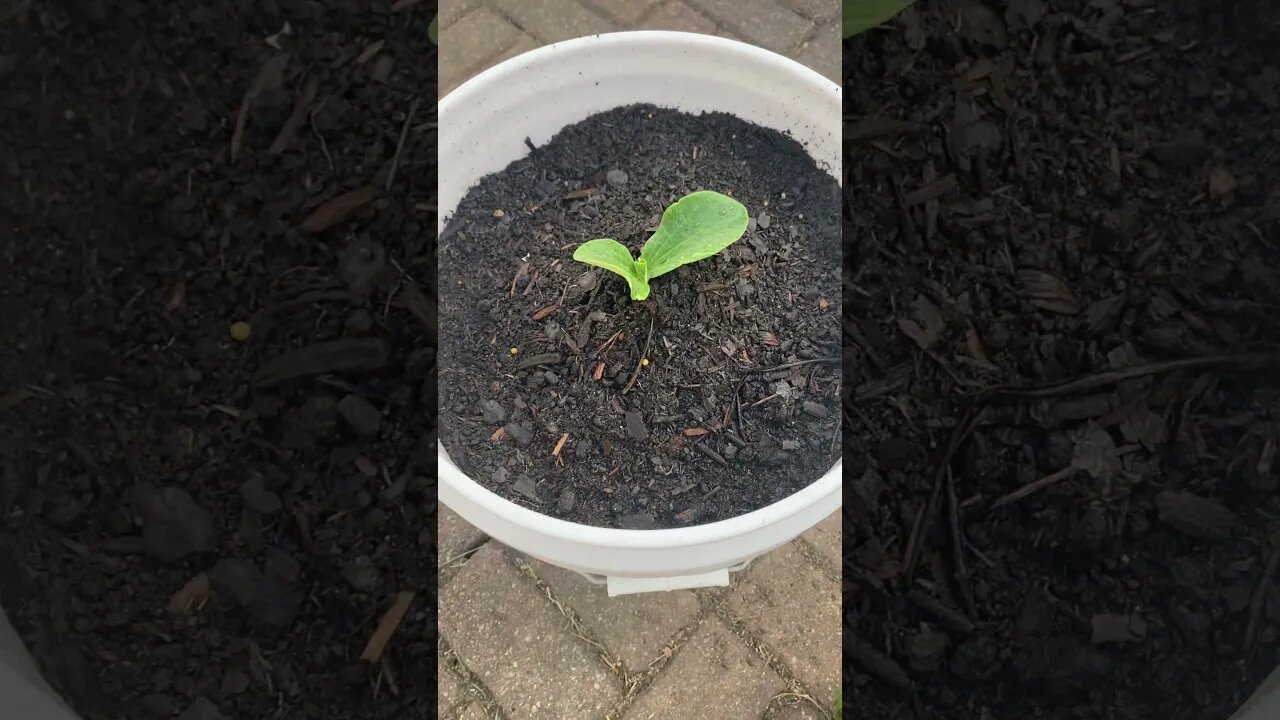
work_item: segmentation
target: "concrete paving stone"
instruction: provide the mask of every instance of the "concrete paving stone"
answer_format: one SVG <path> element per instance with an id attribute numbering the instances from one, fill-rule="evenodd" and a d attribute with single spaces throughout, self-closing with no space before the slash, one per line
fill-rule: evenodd
<path id="1" fill-rule="evenodd" d="M 658 5 L 661 0 L 586 0 L 588 4 L 614 20 L 620 29 L 634 25 L 650 11 L 654 6 Z"/>
<path id="2" fill-rule="evenodd" d="M 483 705 L 479 702 L 475 702 L 462 710 L 457 717 L 457 720 L 491 720 L 490 715 L 486 713 Z"/>
<path id="3" fill-rule="evenodd" d="M 549 584 L 558 598 L 574 610 L 600 643 L 623 662 L 630 672 L 640 672 L 646 669 L 651 661 L 661 656 L 666 642 L 696 617 L 700 606 L 693 592 L 687 590 L 631 595 L 609 598 L 605 586 L 594 585 L 575 572 L 537 561 L 532 561 L 535 574 Z"/>
<path id="4" fill-rule="evenodd" d="M 788 7 L 777 4 L 774 0 L 687 0 L 691 6 L 709 16 L 722 27 L 727 27 L 747 41 L 777 53 L 788 55 L 796 50 L 814 25 L 811 22 Z"/>
<path id="5" fill-rule="evenodd" d="M 822 715 L 812 704 L 806 702 L 790 704 L 777 704 L 766 716 L 766 720 L 827 720 L 827 716 Z"/>
<path id="6" fill-rule="evenodd" d="M 469 523 L 450 509 L 440 504 L 437 523 L 438 570 L 442 578 L 450 577 L 457 569 L 456 565 L 460 564 L 460 556 L 482 544 L 486 537 L 483 532 Z M 455 567 L 448 567 L 451 563 Z"/>
<path id="7" fill-rule="evenodd" d="M 833 704 L 841 675 L 841 584 L 806 560 L 794 544 L 788 544 L 755 561 L 726 598 L 728 608 L 758 638 L 770 647 L 780 659 L 810 691 L 818 702 L 827 705 Z"/>
<path id="8" fill-rule="evenodd" d="M 464 665 L 489 689 L 508 717 L 526 720 L 598 720 L 622 696 L 619 683 L 591 649 L 569 632 L 565 618 L 551 605 L 534 583 L 515 568 L 503 547 L 492 540 L 474 554 L 439 597 L 439 630 Z"/>
<path id="9" fill-rule="evenodd" d="M 834 20 L 838 26 L 842 13 L 842 5 L 841 0 L 784 0 L 784 4 L 788 5 L 802 15 L 819 24 Z"/>
<path id="10" fill-rule="evenodd" d="M 459 84 L 516 41 L 520 31 L 504 18 L 490 9 L 481 7 L 466 15 L 448 27 L 441 29 L 438 56 L 438 68 L 440 85 L 454 85 Z"/>
<path id="11" fill-rule="evenodd" d="M 795 58 L 800 63 L 815 70 L 833 82 L 840 83 L 842 71 L 841 28 L 839 23 L 834 21 L 821 27 L 815 36 L 806 43 Z"/>
<path id="12" fill-rule="evenodd" d="M 649 687 L 642 692 L 624 716 L 624 720 L 662 720 L 692 718 L 703 720 L 741 720 L 761 717 L 774 696 L 785 690 L 785 682 L 758 656 L 716 617 L 708 616 Z"/>
<path id="13" fill-rule="evenodd" d="M 438 27 L 442 29 L 450 26 L 481 5 L 480 0 L 441 0 L 438 4 Z"/>
<path id="14" fill-rule="evenodd" d="M 493 6 L 527 33 L 543 43 L 552 43 L 584 36 L 608 32 L 614 29 L 612 23 L 584 6 L 572 0 L 490 0 Z"/>
<path id="15" fill-rule="evenodd" d="M 842 515 L 841 511 L 837 510 L 812 528 L 804 533 L 801 537 L 816 548 L 820 555 L 829 562 L 829 569 L 839 573 L 842 566 Z"/>
<path id="16" fill-rule="evenodd" d="M 438 689 L 437 693 L 438 705 L 442 715 L 466 698 L 465 687 L 460 679 L 441 664 L 438 668 Z"/>
<path id="17" fill-rule="evenodd" d="M 516 43 L 493 58 L 475 72 L 476 74 L 506 60 L 542 46 L 542 44 L 526 34 L 520 33 Z M 441 85 L 438 98 L 442 98 L 473 76 L 467 76 L 448 86 Z"/>
<path id="18" fill-rule="evenodd" d="M 640 24 L 641 29 L 678 31 L 706 34 L 714 34 L 716 27 L 715 22 L 700 13 L 685 3 L 678 0 L 673 0 L 659 7 Z"/>

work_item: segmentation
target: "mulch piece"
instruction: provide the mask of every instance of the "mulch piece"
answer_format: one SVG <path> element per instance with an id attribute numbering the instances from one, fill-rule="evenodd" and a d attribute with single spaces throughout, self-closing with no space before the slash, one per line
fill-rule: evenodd
<path id="1" fill-rule="evenodd" d="M 1280 344 L 1280 76 L 1273 47 L 1280 16 L 1272 2 L 967 1 L 919 4 L 884 29 L 845 42 L 846 164 L 846 381 L 849 385 L 845 544 L 847 717 L 968 720 L 999 717 L 1197 720 L 1228 717 L 1280 661 L 1280 500 L 1275 459 L 1280 433 L 1277 375 Z"/>
<path id="2" fill-rule="evenodd" d="M 431 309 L 435 222 L 435 49 L 426 35 L 436 3 L 285 2 L 257 3 L 6 2 L 0 12 L 0 266 L 0 383 L 0 600 L 46 675 L 85 720 L 132 718 L 403 718 L 435 716 L 433 548 L 436 384 Z M 394 625 L 378 622 L 388 607 L 397 608 Z"/>
<path id="3" fill-rule="evenodd" d="M 602 527 L 675 527 L 719 520 L 759 509 L 812 483 L 838 458 L 840 425 L 838 188 L 835 179 L 818 168 L 794 139 L 723 114 L 694 116 L 648 106 L 631 106 L 604 112 L 567 128 L 529 156 L 480 181 L 460 204 L 441 243 L 441 324 L 442 442 L 464 472 L 496 493 L 547 515 Z M 726 193 L 746 205 L 752 219 L 745 236 L 720 254 L 652 280 L 649 300 L 634 303 L 621 276 L 571 260 L 576 245 L 601 236 L 616 239 L 637 255 L 666 207 L 689 192 L 706 189 Z"/>

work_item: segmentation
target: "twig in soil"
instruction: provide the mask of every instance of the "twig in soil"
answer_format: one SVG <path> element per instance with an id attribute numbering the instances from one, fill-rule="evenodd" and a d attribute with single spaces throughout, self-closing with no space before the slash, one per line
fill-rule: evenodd
<path id="1" fill-rule="evenodd" d="M 1069 466 L 1034 481 L 1027 483 L 1017 490 L 998 499 L 993 503 L 990 509 L 994 510 L 1006 506 L 1051 486 L 1069 477 L 1073 468 Z"/>
<path id="2" fill-rule="evenodd" d="M 768 368 L 758 369 L 750 369 L 743 371 L 747 374 L 764 374 L 768 373 L 816 363 L 833 363 L 841 361 L 839 356 L 832 356 L 791 362 Z"/>
<path id="3" fill-rule="evenodd" d="M 934 466 L 933 477 L 934 489 L 922 516 L 918 516 L 907 546 L 907 553 L 904 559 L 905 574 L 909 580 L 913 578 L 916 565 L 919 557 L 924 536 L 927 528 L 932 527 L 935 520 L 946 472 L 955 453 L 962 442 L 976 427 L 984 412 L 975 405 L 969 408 L 962 419 L 953 429 Z"/>
<path id="4" fill-rule="evenodd" d="M 637 380 L 642 369 L 646 364 L 655 325 L 655 320 L 652 316 L 649 331 L 640 358 L 637 362 L 634 370 L 623 390 L 624 395 L 630 391 Z"/>
<path id="5" fill-rule="evenodd" d="M 394 602 L 382 616 L 373 634 L 370 638 L 359 659 L 373 663 L 379 662 L 384 651 L 406 615 L 415 597 L 415 593 L 411 591 L 403 591 L 398 593 Z"/>
<path id="6" fill-rule="evenodd" d="M 889 685 L 900 690 L 911 690 L 910 678 L 900 665 L 889 657 L 859 639 L 855 635 L 852 639 L 851 646 L 852 659 L 872 675 L 880 679 Z"/>
<path id="7" fill-rule="evenodd" d="M 975 629 L 975 623 L 963 613 L 946 605 L 924 591 L 917 589 L 912 589 L 908 594 L 908 598 L 922 610 L 931 615 L 948 628 L 962 634 L 971 634 Z"/>
<path id="8" fill-rule="evenodd" d="M 956 579 L 965 608 L 970 616 L 977 617 L 977 611 L 965 557 L 965 545 L 962 541 L 962 533 L 959 521 L 959 508 L 955 490 L 954 475 L 949 465 L 946 471 L 946 490 L 948 498 L 948 510 L 952 544 L 954 568 Z"/>
<path id="9" fill-rule="evenodd" d="M 623 331 L 619 330 L 602 344 L 593 355 L 593 357 L 599 357 L 610 349 L 615 342 L 623 336 Z"/>
<path id="10" fill-rule="evenodd" d="M 1252 649 L 1256 642 L 1258 629 L 1262 614 L 1266 604 L 1267 592 L 1272 586 L 1273 580 L 1280 562 L 1280 549 L 1273 550 L 1265 568 L 1263 575 L 1251 598 L 1249 621 L 1245 631 L 1244 644 L 1245 649 Z"/>
<path id="11" fill-rule="evenodd" d="M 712 450 L 703 443 L 696 443 L 694 448 L 714 461 L 721 466 L 728 466 L 727 461 L 719 454 Z"/>
<path id="12" fill-rule="evenodd" d="M 1128 368 L 1098 373 L 1066 381 L 1043 385 L 1024 387 L 1003 386 L 990 388 L 979 394 L 979 401 L 994 402 L 1009 400 L 1040 399 L 1089 391 L 1128 380 L 1169 372 L 1218 367 L 1226 367 L 1240 369 L 1261 367 L 1269 365 L 1280 365 L 1280 353 L 1249 353 L 1243 354 L 1197 357 L 1146 364 Z"/>
<path id="13" fill-rule="evenodd" d="M 303 121 L 307 116 L 307 111 L 318 93 L 319 83 L 318 76 L 312 75 L 306 79 L 301 91 L 296 100 L 292 113 L 269 148 L 268 153 L 272 155 L 278 155 L 284 152 L 293 141 Z"/>
<path id="14" fill-rule="evenodd" d="M 411 105 L 400 135 L 395 154 L 392 161 L 385 187 L 385 190 L 389 192 L 392 188 L 400 160 L 411 124 L 421 101 L 420 97 L 415 99 Z"/>

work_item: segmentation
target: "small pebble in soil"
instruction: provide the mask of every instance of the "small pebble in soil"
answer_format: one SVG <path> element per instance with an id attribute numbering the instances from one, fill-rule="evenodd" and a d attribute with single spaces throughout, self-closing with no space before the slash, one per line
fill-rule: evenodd
<path id="1" fill-rule="evenodd" d="M 221 691 L 223 695 L 237 695 L 248 689 L 250 682 L 248 675 L 242 670 L 238 668 L 232 667 L 227 670 L 223 678 L 221 685 Z"/>
<path id="2" fill-rule="evenodd" d="M 356 335 L 363 335 L 369 333 L 372 328 L 373 322 L 368 310 L 360 309 L 351 313 L 347 318 L 345 324 L 347 331 Z"/>
<path id="3" fill-rule="evenodd" d="M 271 626 L 284 627 L 290 625 L 305 597 L 283 579 L 260 571 L 253 562 L 240 558 L 229 558 L 221 561 L 208 573 L 215 592 L 233 600 L 256 620 Z"/>
<path id="4" fill-rule="evenodd" d="M 648 439 L 649 433 L 640 412 L 629 411 L 624 414 L 626 428 L 628 435 L 631 439 L 643 442 Z"/>
<path id="5" fill-rule="evenodd" d="M 816 418 L 824 418 L 828 416 L 828 412 L 827 408 L 820 404 L 810 401 L 806 401 L 802 404 L 802 408 L 805 413 Z"/>
<path id="6" fill-rule="evenodd" d="M 616 188 L 625 186 L 629 179 L 628 174 L 621 170 L 615 169 L 609 171 L 606 175 L 606 182 L 612 187 Z"/>
<path id="7" fill-rule="evenodd" d="M 248 508 L 260 514 L 265 515 L 278 511 L 282 505 L 279 495 L 265 487 L 263 480 L 260 475 L 255 475 L 241 486 L 240 493 Z"/>
<path id="8" fill-rule="evenodd" d="M 509 479 L 509 472 L 507 468 L 503 467 L 499 467 L 491 474 L 491 480 L 496 484 L 505 484 Z"/>
<path id="9" fill-rule="evenodd" d="M 576 502 L 576 492 L 571 488 L 565 488 L 560 494 L 557 506 L 560 513 L 565 514 L 571 512 Z"/>
<path id="10" fill-rule="evenodd" d="M 480 408 L 483 419 L 487 423 L 497 424 L 505 421 L 507 414 L 506 409 L 499 403 L 496 400 L 490 399 L 481 402 Z"/>
<path id="11" fill-rule="evenodd" d="M 338 402 L 337 407 L 338 412 L 356 434 L 367 438 L 376 435 L 380 427 L 382 417 L 381 412 L 362 396 L 355 394 L 348 394 Z"/>
<path id="12" fill-rule="evenodd" d="M 533 431 L 531 426 L 526 423 L 517 423 L 513 422 L 504 425 L 504 429 L 507 435 L 520 447 L 526 447 L 532 442 L 533 436 Z"/>
<path id="13" fill-rule="evenodd" d="M 352 587 L 361 592 L 370 592 L 378 586 L 380 579 L 379 571 L 371 559 L 367 556 L 362 555 L 355 558 L 344 567 L 343 576 Z"/>
<path id="14" fill-rule="evenodd" d="M 651 529 L 655 526 L 655 517 L 650 513 L 636 513 L 621 517 L 618 522 L 620 527 L 624 529 L 646 530 Z"/>
<path id="15" fill-rule="evenodd" d="M 517 479 L 513 486 L 513 490 L 533 502 L 541 502 L 536 490 L 536 485 L 532 479 L 527 475 L 521 474 Z"/>
<path id="16" fill-rule="evenodd" d="M 142 522 L 144 549 L 149 556 L 163 563 L 172 563 L 192 553 L 205 552 L 211 549 L 215 529 L 213 516 L 199 505 L 186 490 L 177 487 L 153 488 L 140 486 L 131 492 L 133 504 Z"/>
<path id="17" fill-rule="evenodd" d="M 321 440 L 330 438 L 337 431 L 337 420 L 336 403 L 330 396 L 319 395 L 308 399 L 298 411 L 298 418 L 301 425 L 308 433 Z"/>
<path id="18" fill-rule="evenodd" d="M 217 705 L 211 701 L 204 697 L 199 697 L 194 700 L 180 716 L 176 720 L 225 720 Z"/>
<path id="19" fill-rule="evenodd" d="M 943 633 L 929 632 L 922 632 L 912 637 L 909 643 L 909 660 L 911 668 L 918 672 L 935 672 L 940 669 L 949 643 L 949 637 Z"/>
<path id="20" fill-rule="evenodd" d="M 757 219 L 758 226 L 762 229 L 768 229 L 771 224 L 771 217 L 766 213 L 761 213 Z"/>
<path id="21" fill-rule="evenodd" d="M 592 271 L 588 271 L 581 274 L 577 279 L 576 283 L 579 289 L 584 291 L 588 291 L 594 288 L 597 282 L 597 274 Z"/>
<path id="22" fill-rule="evenodd" d="M 230 335 L 232 339 L 238 342 L 245 342 L 251 337 L 252 331 L 251 326 L 246 322 L 241 321 L 233 323 L 230 327 Z"/>

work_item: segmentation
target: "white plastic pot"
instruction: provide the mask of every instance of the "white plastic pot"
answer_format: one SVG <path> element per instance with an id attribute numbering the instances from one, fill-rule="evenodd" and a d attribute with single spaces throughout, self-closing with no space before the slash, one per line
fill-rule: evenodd
<path id="1" fill-rule="evenodd" d="M 526 138 L 536 146 L 544 143 L 564 127 L 606 110 L 638 102 L 694 113 L 720 110 L 761 126 L 787 132 L 800 142 L 817 164 L 838 179 L 841 156 L 841 87 L 794 61 L 750 45 L 710 36 L 670 32 L 629 32 L 586 37 L 540 48 L 509 60 L 478 75 L 439 102 L 439 184 L 440 230 L 475 182 L 529 154 Z M 728 584 L 729 571 L 792 539 L 838 509 L 841 503 L 841 462 L 801 491 L 759 510 L 723 521 L 685 528 L 641 531 L 601 528 L 563 521 L 523 508 L 491 492 L 466 476 L 440 447 L 438 461 L 439 499 L 486 534 L 528 555 L 606 581 L 611 595 L 659 590 Z"/>

